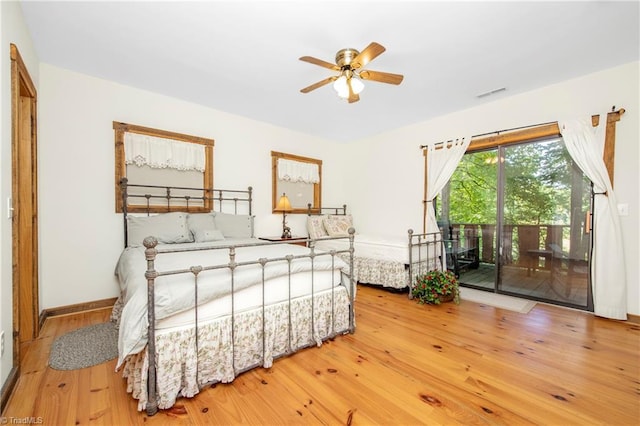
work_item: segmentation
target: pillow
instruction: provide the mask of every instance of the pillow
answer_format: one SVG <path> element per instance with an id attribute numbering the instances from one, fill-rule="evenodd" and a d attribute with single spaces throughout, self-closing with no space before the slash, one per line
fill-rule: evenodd
<path id="1" fill-rule="evenodd" d="M 180 212 L 173 212 L 151 216 L 128 216 L 127 220 L 128 232 L 128 247 L 135 247 L 142 246 L 145 238 L 149 236 L 155 237 L 159 243 L 174 243 L 193 242 L 192 236 L 187 227 L 187 214 Z"/>
<path id="2" fill-rule="evenodd" d="M 253 238 L 253 217 L 249 215 L 239 215 L 216 212 L 214 214 L 214 218 L 216 226 L 222 233 L 225 238 Z"/>
<path id="3" fill-rule="evenodd" d="M 212 213 L 193 213 L 188 215 L 187 220 L 188 228 L 191 233 L 195 236 L 198 231 L 211 230 L 217 229 L 215 222 L 214 217 Z M 195 241 L 198 242 L 197 238 Z"/>
<path id="4" fill-rule="evenodd" d="M 213 241 L 224 240 L 224 236 L 219 229 L 212 229 L 202 228 L 195 231 L 194 236 L 195 242 L 208 242 Z"/>
<path id="5" fill-rule="evenodd" d="M 323 224 L 323 220 L 326 216 L 307 216 L 307 228 L 310 239 L 316 239 L 328 236 Z"/>
<path id="6" fill-rule="evenodd" d="M 323 219 L 323 224 L 329 236 L 334 237 L 340 237 L 349 236 L 348 231 L 349 228 L 352 227 L 352 218 L 345 216 L 328 216 Z"/>
<path id="7" fill-rule="evenodd" d="M 328 215 L 328 218 L 333 219 L 340 219 L 344 220 L 348 222 L 350 227 L 353 227 L 353 218 L 351 214 L 347 214 L 345 215 Z"/>

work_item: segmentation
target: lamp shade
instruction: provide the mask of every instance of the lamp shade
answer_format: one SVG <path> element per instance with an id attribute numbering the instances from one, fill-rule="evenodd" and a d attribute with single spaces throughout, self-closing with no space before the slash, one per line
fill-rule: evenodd
<path id="1" fill-rule="evenodd" d="M 334 89 L 337 93 L 340 98 L 348 98 L 349 96 L 349 89 L 347 79 L 348 78 L 343 75 L 342 75 L 334 82 L 333 87 Z"/>
<path id="2" fill-rule="evenodd" d="M 339 97 L 345 99 L 349 98 L 349 85 L 354 94 L 359 94 L 364 89 L 364 85 L 362 81 L 357 77 L 353 74 L 347 76 L 343 74 L 339 78 L 335 80 L 333 86 Z"/>
<path id="3" fill-rule="evenodd" d="M 352 77 L 349 81 L 350 84 L 352 88 L 353 94 L 357 94 L 361 93 L 364 88 L 364 84 L 363 83 L 360 79 L 356 77 Z"/>
<path id="4" fill-rule="evenodd" d="M 280 198 L 276 206 L 276 207 L 275 211 L 279 211 L 283 212 L 292 211 L 292 208 L 289 200 L 287 196 L 283 192 L 283 194 Z"/>

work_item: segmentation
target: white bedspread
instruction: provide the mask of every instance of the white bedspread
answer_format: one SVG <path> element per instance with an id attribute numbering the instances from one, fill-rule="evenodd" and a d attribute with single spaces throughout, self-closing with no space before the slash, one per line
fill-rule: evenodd
<path id="1" fill-rule="evenodd" d="M 115 271 L 120 283 L 124 305 L 120 319 L 119 340 L 119 356 L 117 368 L 121 366 L 127 356 L 138 352 L 144 348 L 147 342 L 147 281 L 144 275 L 146 270 L 145 247 L 127 248 L 122 252 Z M 155 315 L 158 320 L 192 308 L 194 304 L 194 277 L 192 273 L 157 277 L 155 288 Z M 229 263 L 229 249 L 211 249 L 207 250 L 160 254 L 155 259 L 155 269 L 160 272 L 182 269 L 187 269 L 192 266 L 211 266 Z M 198 277 L 198 304 L 204 303 L 231 293 L 231 274 L 229 268 L 201 272 Z M 237 248 L 235 260 L 238 263 L 257 260 L 261 258 L 274 258 L 309 253 L 309 248 L 288 244 L 273 244 Z M 262 282 L 263 276 L 261 265 L 237 267 L 234 276 L 234 292 Z M 313 267 L 315 271 L 347 268 L 347 264 L 337 257 L 332 261 L 331 256 L 316 256 L 313 262 Z M 264 280 L 287 275 L 289 271 L 287 261 L 267 262 L 264 268 Z M 229 239 L 210 243 L 198 243 L 158 245 L 158 250 L 188 247 L 217 247 L 230 245 Z M 311 271 L 311 262 L 309 258 L 295 259 L 291 262 L 291 273 Z M 234 240 L 232 244 L 257 243 L 257 239 L 249 240 Z"/>
<path id="2" fill-rule="evenodd" d="M 355 256 L 362 258 L 366 258 L 389 261 L 393 261 L 405 264 L 409 264 L 408 253 L 408 238 L 366 235 L 362 234 L 356 234 L 354 240 Z M 329 240 L 325 241 L 317 240 L 315 247 L 321 250 L 331 250 L 329 249 L 343 250 L 349 248 L 349 240 Z"/>

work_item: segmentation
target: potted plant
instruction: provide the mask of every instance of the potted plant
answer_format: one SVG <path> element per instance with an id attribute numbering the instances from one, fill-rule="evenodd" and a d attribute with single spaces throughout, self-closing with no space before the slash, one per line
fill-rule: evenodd
<path id="1" fill-rule="evenodd" d="M 452 301 L 458 305 L 460 301 L 459 292 L 459 283 L 454 274 L 450 271 L 433 270 L 423 274 L 421 274 L 416 277 L 415 285 L 411 291 L 413 298 L 417 299 L 420 304 L 439 304 L 443 302 Z"/>

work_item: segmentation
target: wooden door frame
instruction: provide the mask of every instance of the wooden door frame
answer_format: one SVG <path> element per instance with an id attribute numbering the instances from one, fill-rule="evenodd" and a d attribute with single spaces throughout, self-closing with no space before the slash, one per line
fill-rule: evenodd
<path id="1" fill-rule="evenodd" d="M 17 48 L 14 44 L 10 44 L 11 72 L 12 156 L 12 196 L 14 212 L 20 210 L 19 183 L 17 177 L 17 171 L 19 166 L 18 146 L 20 142 L 19 107 L 20 97 L 30 98 L 31 132 L 30 138 L 31 148 L 31 185 L 33 218 L 31 223 L 32 229 L 32 260 L 33 264 L 31 281 L 32 285 L 31 291 L 34 296 L 31 307 L 33 330 L 28 331 L 35 339 L 39 331 L 39 324 L 38 245 L 37 166 L 37 93 L 32 80 Z M 12 222 L 12 255 L 13 333 L 13 367 L 19 369 L 20 359 L 20 343 L 19 335 L 20 313 L 19 309 L 20 303 L 18 244 L 21 231 L 26 224 L 20 224 L 19 215 L 13 213 Z"/>

